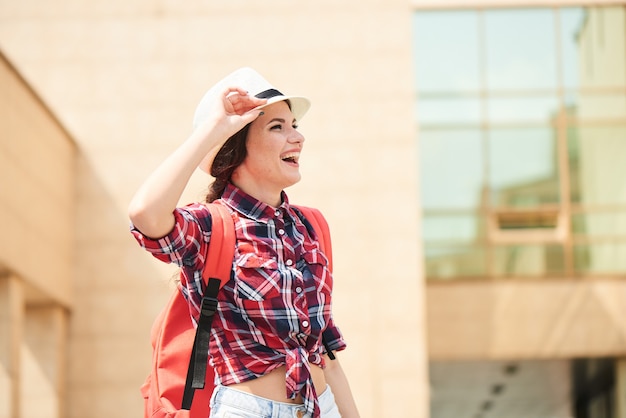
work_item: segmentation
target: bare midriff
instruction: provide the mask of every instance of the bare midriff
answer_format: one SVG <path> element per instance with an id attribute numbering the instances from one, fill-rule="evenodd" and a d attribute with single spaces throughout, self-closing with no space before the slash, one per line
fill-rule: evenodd
<path id="1" fill-rule="evenodd" d="M 302 396 L 298 394 L 295 399 L 288 399 L 286 396 L 286 366 L 282 366 L 261 377 L 244 382 L 229 385 L 229 387 L 248 393 L 274 401 L 293 404 L 303 404 Z M 311 364 L 310 366 L 312 379 L 317 393 L 320 395 L 326 388 L 326 382 L 323 370 L 321 367 Z"/>

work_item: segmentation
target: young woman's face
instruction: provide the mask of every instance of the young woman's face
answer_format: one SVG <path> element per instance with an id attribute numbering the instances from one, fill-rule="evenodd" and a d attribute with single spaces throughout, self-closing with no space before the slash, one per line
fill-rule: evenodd
<path id="1" fill-rule="evenodd" d="M 247 155 L 242 163 L 235 171 L 237 177 L 246 176 L 246 184 L 253 184 L 257 187 L 262 188 L 263 193 L 277 193 L 299 181 L 301 177 L 299 170 L 299 157 L 303 146 L 304 138 L 297 129 L 296 122 L 288 105 L 284 100 L 263 108 L 264 114 L 258 117 L 250 126 L 246 143 Z"/>

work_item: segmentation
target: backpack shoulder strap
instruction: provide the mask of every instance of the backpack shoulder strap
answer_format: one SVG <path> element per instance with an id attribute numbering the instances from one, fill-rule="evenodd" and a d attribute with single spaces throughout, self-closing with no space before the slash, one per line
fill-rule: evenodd
<path id="1" fill-rule="evenodd" d="M 318 240 L 321 248 L 328 260 L 328 267 L 331 273 L 333 272 L 332 249 L 329 226 L 325 218 L 318 209 L 304 206 L 292 205 L 304 216 L 305 220 L 309 222 L 318 236 Z M 336 358 L 329 346 L 325 337 L 323 336 L 322 341 L 328 356 L 331 360 L 335 360 Z"/>
<path id="2" fill-rule="evenodd" d="M 230 278 L 231 273 L 236 241 L 234 222 L 227 208 L 219 203 L 213 203 L 207 205 L 211 215 L 211 236 L 205 258 L 204 268 L 202 273 L 205 289 L 202 301 L 193 348 L 188 368 L 186 384 L 183 395 L 182 409 L 190 410 L 195 389 L 203 389 L 205 385 L 205 379 L 208 361 L 209 343 L 213 319 L 218 305 L 217 298 L 219 290 Z"/>
<path id="3" fill-rule="evenodd" d="M 205 259 L 205 267 L 203 271 L 203 279 L 206 286 L 211 278 L 221 279 L 220 288 L 229 280 L 231 271 L 236 241 L 235 231 L 233 219 L 226 207 L 218 203 L 212 203 L 207 205 L 212 217 L 212 222 L 211 237 Z"/>
<path id="4" fill-rule="evenodd" d="M 332 273 L 333 268 L 332 253 L 332 247 L 329 226 L 324 216 L 318 209 L 304 206 L 294 205 L 293 206 L 298 209 L 305 218 L 311 225 L 318 236 L 318 238 L 322 250 L 326 256 L 329 262 L 329 269 Z"/>

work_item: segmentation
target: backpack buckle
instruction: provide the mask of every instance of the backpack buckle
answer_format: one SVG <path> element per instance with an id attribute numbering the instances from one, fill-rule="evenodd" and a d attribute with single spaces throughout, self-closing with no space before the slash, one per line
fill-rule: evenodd
<path id="1" fill-rule="evenodd" d="M 216 298 L 205 296 L 202 300 L 201 307 L 200 312 L 201 310 L 201 315 L 204 316 L 210 317 L 214 315 L 217 310 L 218 302 Z"/>

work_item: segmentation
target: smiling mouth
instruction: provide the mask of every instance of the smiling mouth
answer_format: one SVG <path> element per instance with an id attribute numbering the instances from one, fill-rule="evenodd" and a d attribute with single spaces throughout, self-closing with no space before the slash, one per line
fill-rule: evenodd
<path id="1" fill-rule="evenodd" d="M 285 156 L 282 157 L 282 160 L 289 163 L 296 164 L 298 163 L 299 159 L 299 154 L 295 153 L 291 154 L 289 154 Z"/>

